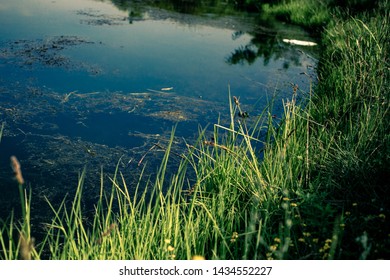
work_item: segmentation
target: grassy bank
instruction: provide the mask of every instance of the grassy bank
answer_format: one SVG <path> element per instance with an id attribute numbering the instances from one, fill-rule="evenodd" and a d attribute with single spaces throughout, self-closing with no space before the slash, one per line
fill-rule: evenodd
<path id="1" fill-rule="evenodd" d="M 22 179 L 15 182 L 20 191 L 23 219 L 17 222 L 12 216 L 0 225 L 0 259 L 189 259 L 195 258 L 216 259 L 331 259 L 388 258 L 390 254 L 389 188 L 386 176 L 389 172 L 389 61 L 388 54 L 389 22 L 388 1 L 374 10 L 363 12 L 357 11 L 351 16 L 343 9 L 337 9 L 334 4 L 328 3 L 321 8 L 327 16 L 321 34 L 323 49 L 318 71 L 318 84 L 309 92 L 300 92 L 299 85 L 292 88 L 291 99 L 285 101 L 283 120 L 275 119 L 269 107 L 259 117 L 242 118 L 240 99 L 230 96 L 230 124 L 226 126 L 215 124 L 213 138 L 209 138 L 201 130 L 198 141 L 189 145 L 176 172 L 168 177 L 166 167 L 169 160 L 178 156 L 169 152 L 172 142 L 166 148 L 166 153 L 155 180 L 148 182 L 145 192 L 129 193 L 126 182 L 119 171 L 113 174 L 101 174 L 101 193 L 92 216 L 85 213 L 82 205 L 84 173 L 80 174 L 76 195 L 70 203 L 63 202 L 59 208 L 52 206 L 53 219 L 46 224 L 44 237 L 34 242 L 30 224 L 30 194 Z M 265 6 L 271 14 L 279 9 L 287 10 L 298 2 L 304 10 L 312 11 L 312 1 L 284 1 L 281 6 Z M 23 178 L 18 162 L 12 161 L 16 178 Z M 112 192 L 105 193 L 104 177 L 110 177 Z M 297 94 L 308 96 L 305 105 L 295 103 Z M 298 12 L 291 8 L 289 20 L 302 25 L 293 15 Z M 189 180 L 187 175 L 190 170 L 195 174 L 195 180 Z M 306 14 L 307 25 L 312 24 Z"/>

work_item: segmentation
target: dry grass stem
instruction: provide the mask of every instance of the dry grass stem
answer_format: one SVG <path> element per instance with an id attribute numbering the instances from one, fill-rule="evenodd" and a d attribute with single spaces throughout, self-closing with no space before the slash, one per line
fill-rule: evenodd
<path id="1" fill-rule="evenodd" d="M 22 175 L 21 168 L 21 166 L 19 162 L 15 156 L 11 156 L 10 161 L 11 159 L 11 166 L 15 176 L 15 178 L 20 185 L 24 184 L 24 179 Z"/>

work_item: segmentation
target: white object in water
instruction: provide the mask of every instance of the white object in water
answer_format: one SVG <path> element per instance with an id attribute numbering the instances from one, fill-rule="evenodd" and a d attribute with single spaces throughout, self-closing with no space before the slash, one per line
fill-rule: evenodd
<path id="1" fill-rule="evenodd" d="M 307 41 L 298 40 L 292 39 L 283 39 L 283 42 L 288 43 L 295 45 L 304 46 L 316 46 L 317 44 L 318 43 Z"/>
<path id="2" fill-rule="evenodd" d="M 164 87 L 166 88 L 161 88 L 162 91 L 168 91 L 173 90 L 173 87 Z"/>

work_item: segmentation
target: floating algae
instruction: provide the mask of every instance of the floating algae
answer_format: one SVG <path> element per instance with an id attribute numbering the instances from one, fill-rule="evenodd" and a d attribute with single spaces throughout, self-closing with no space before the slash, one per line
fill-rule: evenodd
<path id="1" fill-rule="evenodd" d="M 155 117 L 172 121 L 184 121 L 188 120 L 191 116 L 180 110 L 173 111 L 171 110 L 169 111 L 161 111 L 150 114 L 149 116 L 151 116 Z"/>
<path id="2" fill-rule="evenodd" d="M 5 63 L 17 65 L 26 68 L 32 68 L 38 65 L 49 67 L 60 67 L 69 70 L 86 70 L 91 74 L 95 75 L 100 74 L 102 70 L 95 65 L 89 65 L 83 62 L 77 62 L 73 61 L 67 56 L 62 53 L 63 50 L 70 47 L 87 44 L 94 44 L 93 42 L 78 36 L 52 36 L 43 39 L 29 40 L 24 39 L 12 41 L 7 43 L 2 47 L 0 49 L 0 58 L 5 61 Z"/>
<path id="3" fill-rule="evenodd" d="M 173 169 L 186 147 L 183 138 L 197 137 L 193 132 L 198 128 L 198 124 L 207 121 L 214 122 L 219 113 L 227 112 L 227 108 L 202 99 L 183 97 L 173 93 L 154 91 L 132 93 L 116 92 L 82 92 L 78 90 L 62 93 L 56 92 L 45 87 L 27 86 L 16 83 L 0 88 L 0 120 L 5 123 L 2 142 L 0 149 L 11 150 L 17 154 L 23 166 L 25 178 L 39 196 L 57 199 L 72 191 L 77 184 L 78 175 L 83 168 L 87 167 L 86 192 L 89 198 L 98 195 L 94 186 L 98 186 L 102 169 L 109 174 L 117 168 L 123 173 L 129 186 L 138 181 L 138 177 L 142 170 L 148 176 L 154 174 L 161 161 L 169 141 L 172 128 L 178 123 L 186 123 L 182 126 L 178 125 L 171 153 L 176 160 L 168 165 Z"/>

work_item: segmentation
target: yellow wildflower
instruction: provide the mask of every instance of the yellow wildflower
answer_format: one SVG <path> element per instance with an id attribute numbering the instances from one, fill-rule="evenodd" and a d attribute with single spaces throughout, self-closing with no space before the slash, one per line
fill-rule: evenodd
<path id="1" fill-rule="evenodd" d="M 274 240 L 275 242 L 280 243 L 281 243 L 281 239 L 277 237 L 275 237 Z"/>
<path id="2" fill-rule="evenodd" d="M 277 245 L 271 245 L 270 247 L 270 251 L 276 251 L 277 249 Z"/>

